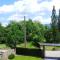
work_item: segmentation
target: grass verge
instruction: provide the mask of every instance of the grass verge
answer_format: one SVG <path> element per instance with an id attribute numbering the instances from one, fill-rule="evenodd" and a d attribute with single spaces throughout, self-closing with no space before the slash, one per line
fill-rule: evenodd
<path id="1" fill-rule="evenodd" d="M 25 56 L 20 55 L 16 56 L 13 60 L 44 60 L 41 58 L 29 56 Z"/>

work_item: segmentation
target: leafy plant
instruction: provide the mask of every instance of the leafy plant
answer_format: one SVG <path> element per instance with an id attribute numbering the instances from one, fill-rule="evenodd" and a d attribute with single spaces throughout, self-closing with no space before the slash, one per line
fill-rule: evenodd
<path id="1" fill-rule="evenodd" d="M 8 59 L 14 59 L 15 57 L 15 55 L 14 54 L 10 54 L 8 57 Z"/>

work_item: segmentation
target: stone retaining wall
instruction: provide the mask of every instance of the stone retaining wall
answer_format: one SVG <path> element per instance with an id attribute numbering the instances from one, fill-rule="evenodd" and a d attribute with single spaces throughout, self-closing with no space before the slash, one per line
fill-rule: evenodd
<path id="1" fill-rule="evenodd" d="M 11 54 L 15 54 L 15 50 L 13 49 L 6 49 L 8 50 L 4 49 L 5 50 L 0 49 L 0 54 L 1 60 L 8 60 L 8 56 Z"/>

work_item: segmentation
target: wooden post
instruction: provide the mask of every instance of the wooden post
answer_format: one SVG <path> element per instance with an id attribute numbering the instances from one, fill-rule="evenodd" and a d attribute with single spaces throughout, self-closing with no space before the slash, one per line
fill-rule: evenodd
<path id="1" fill-rule="evenodd" d="M 45 46 L 43 46 L 43 49 L 44 57 L 45 59 Z"/>

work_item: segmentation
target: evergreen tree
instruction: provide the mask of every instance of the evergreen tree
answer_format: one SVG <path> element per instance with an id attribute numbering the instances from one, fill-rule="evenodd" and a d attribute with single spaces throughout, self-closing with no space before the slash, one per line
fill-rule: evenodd
<path id="1" fill-rule="evenodd" d="M 59 11 L 58 21 L 57 25 L 58 23 L 58 32 L 57 39 L 58 37 L 58 42 L 60 42 L 60 8 Z"/>
<path id="2" fill-rule="evenodd" d="M 60 31 L 60 10 L 59 8 L 59 12 L 58 21 L 58 31 Z"/>
<path id="3" fill-rule="evenodd" d="M 55 44 L 57 41 L 57 37 L 56 39 L 57 35 L 57 18 L 56 13 L 55 6 L 53 6 L 52 15 L 51 17 L 52 21 L 51 27 L 52 29 L 52 39 Z"/>

